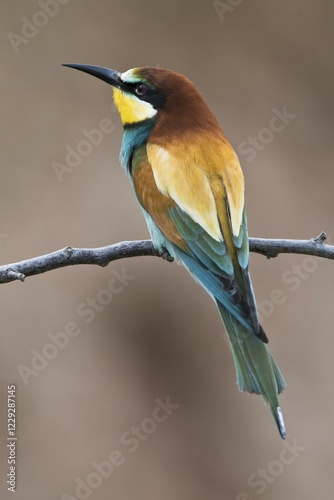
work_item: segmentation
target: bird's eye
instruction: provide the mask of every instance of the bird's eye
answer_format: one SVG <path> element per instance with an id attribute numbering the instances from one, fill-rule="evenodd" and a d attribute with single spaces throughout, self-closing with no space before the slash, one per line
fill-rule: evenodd
<path id="1" fill-rule="evenodd" d="M 144 96 L 147 92 L 148 88 L 147 85 L 143 84 L 144 83 L 139 83 L 136 87 L 135 89 L 135 93 L 139 96 Z"/>

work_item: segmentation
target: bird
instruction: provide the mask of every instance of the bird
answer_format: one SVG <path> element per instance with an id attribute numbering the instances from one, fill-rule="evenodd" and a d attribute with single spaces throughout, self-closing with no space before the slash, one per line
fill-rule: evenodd
<path id="1" fill-rule="evenodd" d="M 151 66 L 133 68 L 122 73 L 108 68 L 83 64 L 63 64 L 67 66 L 94 76 L 112 86 L 114 93 L 114 103 L 119 113 L 123 128 L 120 162 L 129 178 L 144 216 L 155 248 L 161 254 L 168 255 L 177 262 L 182 264 L 215 301 L 227 334 L 234 361 L 239 390 L 262 395 L 265 403 L 269 406 L 281 437 L 285 440 L 286 432 L 278 396 L 286 387 L 286 383 L 268 347 L 268 339 L 259 321 L 256 302 L 249 270 L 249 246 L 247 220 L 244 198 L 244 177 L 237 155 L 227 139 L 219 123 L 197 87 L 186 77 L 172 70 Z"/>

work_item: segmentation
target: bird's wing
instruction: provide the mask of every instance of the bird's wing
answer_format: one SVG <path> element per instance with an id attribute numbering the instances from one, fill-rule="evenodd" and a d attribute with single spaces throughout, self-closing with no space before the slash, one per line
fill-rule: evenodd
<path id="1" fill-rule="evenodd" d="M 223 239 L 225 211 L 220 205 L 219 201 L 227 200 L 229 215 L 229 220 L 225 230 L 238 237 L 242 220 L 244 204 L 244 183 L 242 171 L 237 157 L 230 146 L 220 141 L 210 144 L 209 149 L 207 143 L 202 144 L 198 138 L 196 143 L 180 150 L 177 146 L 165 148 L 155 144 L 147 144 L 147 151 L 148 160 L 152 168 L 157 187 L 161 193 L 171 197 L 178 205 L 206 230 L 208 234 L 218 241 Z"/>
<path id="2" fill-rule="evenodd" d="M 259 329 L 255 301 L 248 272 L 248 245 L 247 222 L 243 204 L 243 179 L 240 166 L 234 164 L 227 171 L 220 169 L 217 173 L 211 168 L 204 169 L 200 164 L 194 162 L 190 165 L 180 165 L 168 151 L 147 145 L 137 149 L 132 160 L 132 176 L 137 197 L 141 205 L 150 216 L 164 235 L 174 246 L 174 251 L 197 280 L 245 326 L 257 334 Z M 242 180 L 236 179 L 239 172 Z"/>

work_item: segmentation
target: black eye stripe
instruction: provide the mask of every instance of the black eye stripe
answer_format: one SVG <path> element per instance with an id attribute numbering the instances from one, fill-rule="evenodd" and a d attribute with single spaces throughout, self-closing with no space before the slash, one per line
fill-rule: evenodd
<path id="1" fill-rule="evenodd" d="M 122 83 L 129 93 L 133 94 L 139 99 L 149 102 L 156 109 L 158 109 L 164 105 L 166 101 L 166 96 L 164 92 L 159 90 L 152 87 L 147 83 L 143 81 L 133 82 L 129 82 L 123 81 Z M 143 92 L 139 91 L 142 86 L 143 88 Z"/>
<path id="2" fill-rule="evenodd" d="M 139 85 L 143 85 L 147 87 L 148 89 L 152 89 L 153 90 L 148 84 L 142 81 L 132 82 L 123 81 L 123 83 L 129 90 L 130 91 L 134 91 L 137 86 Z"/>

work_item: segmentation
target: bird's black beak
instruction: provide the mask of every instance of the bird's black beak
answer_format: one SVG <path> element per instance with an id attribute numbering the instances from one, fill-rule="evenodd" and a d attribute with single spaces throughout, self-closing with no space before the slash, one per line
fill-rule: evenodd
<path id="1" fill-rule="evenodd" d="M 62 64 L 62 66 L 73 68 L 89 74 L 96 77 L 117 88 L 124 90 L 125 86 L 121 79 L 120 73 L 111 69 L 106 68 L 102 67 L 89 65 L 79 64 Z"/>

